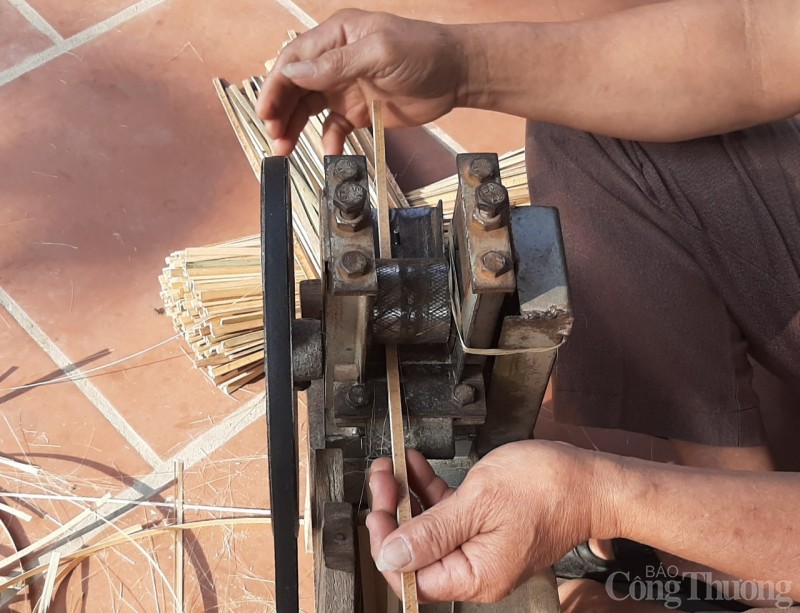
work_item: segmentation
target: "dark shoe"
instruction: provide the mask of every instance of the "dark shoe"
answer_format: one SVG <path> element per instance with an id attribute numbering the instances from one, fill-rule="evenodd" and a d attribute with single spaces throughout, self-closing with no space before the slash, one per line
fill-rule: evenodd
<path id="1" fill-rule="evenodd" d="M 588 543 L 581 543 L 568 552 L 563 558 L 554 564 L 555 576 L 562 579 L 592 579 L 598 581 L 603 581 L 607 578 L 614 567 L 614 562 L 604 560 L 591 551 Z"/>

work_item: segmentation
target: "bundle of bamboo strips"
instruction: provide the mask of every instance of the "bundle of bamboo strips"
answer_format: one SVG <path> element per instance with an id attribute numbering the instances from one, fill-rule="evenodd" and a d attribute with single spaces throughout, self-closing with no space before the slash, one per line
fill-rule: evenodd
<path id="1" fill-rule="evenodd" d="M 509 192 L 509 198 L 512 206 L 521 206 L 530 203 L 529 198 L 524 149 L 519 149 L 506 153 L 499 157 L 502 182 Z M 430 185 L 405 193 L 410 206 L 436 206 L 440 199 L 443 203 L 445 215 L 447 219 L 451 218 L 455 203 L 458 185 L 458 176 L 455 174 Z"/>
<path id="2" fill-rule="evenodd" d="M 159 278 L 165 311 L 172 320 L 174 329 L 179 332 L 192 350 L 195 366 L 205 373 L 213 383 L 227 393 L 231 393 L 263 375 L 263 290 L 262 285 L 260 236 L 252 236 L 225 243 L 173 252 L 166 259 L 166 266 Z M 295 278 L 298 283 L 314 272 L 295 262 Z"/>

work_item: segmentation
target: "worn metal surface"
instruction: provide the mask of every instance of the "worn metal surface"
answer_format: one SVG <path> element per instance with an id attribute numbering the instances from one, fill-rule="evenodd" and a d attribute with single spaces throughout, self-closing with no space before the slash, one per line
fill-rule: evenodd
<path id="1" fill-rule="evenodd" d="M 323 375 L 323 349 L 321 321 L 314 319 L 295 319 L 292 323 L 292 367 L 294 384 L 308 383 L 314 380 L 321 379 Z"/>
<path id="2" fill-rule="evenodd" d="M 452 418 L 408 417 L 405 424 L 405 447 L 418 450 L 427 458 L 436 459 L 452 459 L 455 452 L 455 442 Z M 364 449 L 370 459 L 390 454 L 390 432 L 387 420 L 373 419 L 367 424 L 364 440 Z"/>
<path id="3" fill-rule="evenodd" d="M 556 209 L 536 206 L 513 209 L 511 216 L 514 250 L 519 272 L 517 279 L 520 308 L 518 315 L 509 315 L 504 318 L 498 346 L 503 349 L 554 348 L 571 332 L 573 317 L 569 296 L 562 237 Z M 556 356 L 556 349 L 539 353 L 530 352 L 499 356 L 494 361 L 485 422 L 480 428 L 475 447 L 480 457 L 502 444 L 532 437 L 534 428 Z"/>
<path id="4" fill-rule="evenodd" d="M 372 298 L 378 291 L 377 277 L 374 269 L 375 253 L 367 184 L 366 161 L 362 156 L 325 156 L 326 185 L 320 209 L 320 225 L 323 257 L 325 265 L 323 275 L 326 382 L 328 395 L 334 380 L 355 381 L 363 377 L 366 359 L 368 323 L 371 316 Z M 361 228 L 343 228 L 337 219 L 342 213 L 342 189 L 338 191 L 339 199 L 333 197 L 343 183 L 342 176 L 346 177 L 354 192 L 364 190 L 364 201 L 361 215 L 366 221 Z M 342 171 L 341 167 L 356 168 L 356 172 Z M 352 265 L 348 265 L 349 260 L 359 260 Z M 364 265 L 359 265 L 363 257 Z"/>
<path id="5" fill-rule="evenodd" d="M 478 207 L 478 189 L 486 190 L 486 185 L 498 185 L 491 192 L 501 192 L 499 166 L 496 154 L 462 154 L 457 157 L 459 185 L 451 230 L 453 234 L 451 244 L 455 251 L 450 257 L 457 263 L 457 286 L 461 307 L 461 328 L 464 342 L 468 347 L 485 348 L 492 347 L 496 339 L 498 321 L 505 298 L 516 290 L 516 280 L 512 262 L 511 244 L 508 226 L 509 211 L 507 199 L 483 196 L 483 207 L 487 208 L 486 201 L 491 201 L 491 214 L 487 217 Z M 485 357 L 465 354 L 459 343 L 454 343 L 453 352 L 454 373 L 458 376 L 464 364 L 484 364 Z"/>
<path id="6" fill-rule="evenodd" d="M 486 414 L 485 389 L 482 375 L 477 367 L 467 368 L 464 372 L 463 382 L 470 385 L 475 391 L 474 401 L 463 405 L 453 397 L 452 386 L 449 382 L 450 375 L 448 365 L 444 364 L 404 364 L 402 370 L 403 389 L 408 415 L 412 417 L 446 418 L 453 419 L 456 425 L 471 425 L 484 423 Z M 387 414 L 387 404 L 385 388 L 385 379 L 376 376 L 364 382 L 371 387 L 372 401 L 366 404 L 355 406 L 348 397 L 352 385 L 347 382 L 335 382 L 333 388 L 333 404 L 337 426 L 362 426 L 370 421 L 384 420 Z"/>
<path id="7" fill-rule="evenodd" d="M 270 482 L 271 517 L 275 562 L 275 607 L 282 612 L 290 613 L 299 611 L 297 536 L 299 525 L 296 402 L 292 378 L 292 321 L 294 317 L 294 293 L 290 178 L 288 157 L 268 157 L 262 162 L 261 196 L 262 282 L 270 290 L 264 293 L 265 370 L 267 391 L 266 404 Z"/>
<path id="8" fill-rule="evenodd" d="M 441 258 L 445 256 L 442 205 L 435 207 L 422 207 L 390 210 L 390 223 L 392 230 L 392 257 L 400 259 L 405 258 Z"/>
<path id="9" fill-rule="evenodd" d="M 450 335 L 451 317 L 449 286 L 449 268 L 444 258 L 405 258 L 407 259 L 377 260 L 376 265 L 378 284 L 378 295 L 373 304 L 372 333 L 374 342 L 381 344 L 425 344 L 446 343 Z"/>

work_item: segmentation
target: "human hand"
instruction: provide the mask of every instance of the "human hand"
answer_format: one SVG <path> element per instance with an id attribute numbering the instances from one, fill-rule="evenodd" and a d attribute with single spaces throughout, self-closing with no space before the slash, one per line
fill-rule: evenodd
<path id="1" fill-rule="evenodd" d="M 275 154 L 289 155 L 309 117 L 328 108 L 330 113 L 323 127 L 323 143 L 327 154 L 341 154 L 345 137 L 354 129 L 371 125 L 370 110 L 372 99 L 384 99 L 383 117 L 386 127 L 414 126 L 430 122 L 451 110 L 457 103 L 466 82 L 465 31 L 470 26 L 449 26 L 401 18 L 390 14 L 349 9 L 340 11 L 323 23 L 297 38 L 283 49 L 265 82 L 258 100 L 257 112 L 266 122 L 267 131 L 276 141 Z"/>
<path id="2" fill-rule="evenodd" d="M 380 458 L 372 464 L 369 481 L 373 507 L 367 519 L 373 557 L 394 591 L 400 592 L 400 572 L 416 571 L 419 597 L 427 601 L 466 601 L 495 602 L 502 599 L 535 573 L 550 566 L 571 548 L 593 536 L 614 531 L 601 523 L 609 516 L 607 499 L 596 485 L 595 455 L 561 443 L 523 441 L 505 445 L 491 452 L 474 466 L 458 489 L 449 488 L 418 451 L 407 450 L 407 461 L 410 487 L 425 510 L 403 526 L 397 528 L 396 515 L 398 488 L 389 458 Z"/>

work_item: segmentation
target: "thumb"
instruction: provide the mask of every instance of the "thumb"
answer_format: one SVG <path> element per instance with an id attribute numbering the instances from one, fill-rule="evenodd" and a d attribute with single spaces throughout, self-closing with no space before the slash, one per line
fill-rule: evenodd
<path id="1" fill-rule="evenodd" d="M 303 89 L 323 92 L 340 87 L 345 83 L 361 78 L 369 78 L 387 60 L 386 45 L 376 43 L 376 35 L 369 35 L 351 44 L 335 48 L 312 60 L 301 61 L 288 64 L 281 68 L 282 74 Z"/>
<path id="2" fill-rule="evenodd" d="M 440 560 L 455 550 L 478 533 L 476 505 L 469 502 L 456 490 L 451 496 L 407 522 L 386 537 L 376 560 L 376 566 L 382 572 L 409 572 L 418 570 Z"/>

